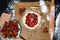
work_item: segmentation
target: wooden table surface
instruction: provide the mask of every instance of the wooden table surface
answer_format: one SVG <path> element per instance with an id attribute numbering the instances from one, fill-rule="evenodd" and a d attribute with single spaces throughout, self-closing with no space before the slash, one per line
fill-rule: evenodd
<path id="1" fill-rule="evenodd" d="M 42 27 L 34 31 L 30 31 L 23 26 L 21 25 L 22 29 L 22 31 L 21 36 L 25 38 L 27 40 L 50 40 L 50 36 L 49 32 L 47 33 L 45 33 L 41 32 L 42 28 L 43 28 L 47 27 L 49 30 L 49 22 L 51 21 L 47 21 L 46 17 L 46 13 L 45 15 L 42 11 L 41 14 L 45 21 L 42 25 Z M 21 19 L 19 14 L 18 13 L 18 9 L 21 7 L 30 8 L 28 7 L 35 6 L 39 6 L 40 3 L 38 2 L 20 2 L 22 3 L 15 4 L 15 19 L 19 21 L 21 23 L 20 20 Z M 50 2 L 46 2 L 46 4 L 48 7 L 49 13 L 50 11 Z M 41 11 L 40 8 L 39 10 Z"/>

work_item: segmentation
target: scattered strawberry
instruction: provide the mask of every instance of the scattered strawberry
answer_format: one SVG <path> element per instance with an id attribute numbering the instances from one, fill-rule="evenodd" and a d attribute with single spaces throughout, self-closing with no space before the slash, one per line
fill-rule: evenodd
<path id="1" fill-rule="evenodd" d="M 19 8 L 18 10 L 19 14 L 21 14 L 26 10 L 23 6 L 23 8 Z"/>

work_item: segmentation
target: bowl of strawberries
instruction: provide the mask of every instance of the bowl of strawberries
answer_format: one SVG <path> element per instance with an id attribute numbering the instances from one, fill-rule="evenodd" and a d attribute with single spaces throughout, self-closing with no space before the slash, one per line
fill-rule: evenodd
<path id="1" fill-rule="evenodd" d="M 21 26 L 18 21 L 14 20 L 7 20 L 3 26 L 2 25 L 1 31 L 2 37 L 10 39 L 13 38 L 14 39 L 19 37 L 21 33 Z"/>

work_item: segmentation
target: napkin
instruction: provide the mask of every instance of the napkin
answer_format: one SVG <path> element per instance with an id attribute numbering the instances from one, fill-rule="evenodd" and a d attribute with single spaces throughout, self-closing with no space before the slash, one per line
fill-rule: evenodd
<path id="1" fill-rule="evenodd" d="M 1 17 L 0 18 L 0 26 L 4 24 L 5 21 L 10 19 L 11 15 L 11 14 L 2 13 Z"/>

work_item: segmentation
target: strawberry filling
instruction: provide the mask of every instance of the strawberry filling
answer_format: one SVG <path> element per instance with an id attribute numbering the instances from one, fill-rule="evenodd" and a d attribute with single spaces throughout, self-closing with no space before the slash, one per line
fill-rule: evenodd
<path id="1" fill-rule="evenodd" d="M 38 20 L 38 16 L 36 14 L 32 13 L 28 13 L 28 15 L 26 17 L 25 25 L 26 23 L 29 27 L 33 27 L 37 24 Z"/>

